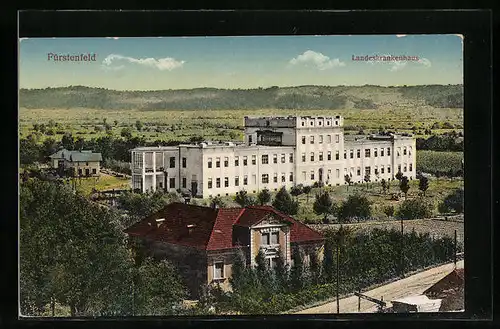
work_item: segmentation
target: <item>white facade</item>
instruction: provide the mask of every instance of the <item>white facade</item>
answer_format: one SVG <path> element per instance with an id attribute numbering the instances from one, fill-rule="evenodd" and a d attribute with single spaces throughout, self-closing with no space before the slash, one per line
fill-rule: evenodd
<path id="1" fill-rule="evenodd" d="M 393 179 L 398 170 L 409 178 L 415 178 L 416 142 L 414 137 L 397 135 L 381 136 L 344 137 L 342 117 L 310 117 L 298 116 L 294 117 L 245 118 L 245 134 L 244 143 L 216 143 L 206 142 L 195 145 L 185 145 L 162 147 L 140 147 L 132 150 L 132 188 L 143 192 L 159 189 L 170 191 L 181 189 L 196 190 L 196 195 L 202 197 L 230 195 L 244 189 L 250 193 L 257 192 L 262 189 L 277 190 L 283 186 L 289 188 L 296 184 L 311 185 L 316 182 L 320 181 L 328 185 L 345 185 L 345 174 L 351 175 L 351 182 L 362 182 L 368 172 L 372 182 L 384 179 Z"/>

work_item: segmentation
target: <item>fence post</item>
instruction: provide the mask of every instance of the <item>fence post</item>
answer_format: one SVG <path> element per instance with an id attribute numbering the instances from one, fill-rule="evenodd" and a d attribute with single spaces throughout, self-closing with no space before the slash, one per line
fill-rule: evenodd
<path id="1" fill-rule="evenodd" d="M 360 305 L 361 297 L 362 296 L 358 295 L 358 312 L 360 312 Z M 362 290 L 358 289 L 359 294 L 362 292 L 360 291 Z"/>
<path id="2" fill-rule="evenodd" d="M 457 230 L 455 230 L 454 233 L 454 255 L 453 253 L 454 261 L 454 268 L 456 268 L 457 258 Z"/>

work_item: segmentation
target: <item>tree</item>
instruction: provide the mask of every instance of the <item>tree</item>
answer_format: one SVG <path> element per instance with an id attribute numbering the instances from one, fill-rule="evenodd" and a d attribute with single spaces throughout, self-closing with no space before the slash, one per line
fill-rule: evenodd
<path id="1" fill-rule="evenodd" d="M 289 215 L 293 215 L 297 214 L 299 206 L 298 202 L 292 199 L 291 195 L 288 193 L 285 187 L 282 187 L 278 192 L 275 197 L 273 203 L 272 202 L 273 207 L 282 212 Z"/>
<path id="2" fill-rule="evenodd" d="M 36 141 L 31 134 L 25 139 L 21 139 L 19 144 L 20 160 L 20 164 L 32 164 L 35 162 L 39 161 L 41 151 Z"/>
<path id="3" fill-rule="evenodd" d="M 48 138 L 44 140 L 42 146 L 42 154 L 43 158 L 45 158 L 57 152 L 58 147 L 58 143 L 52 138 Z"/>
<path id="4" fill-rule="evenodd" d="M 457 213 L 462 213 L 464 208 L 464 190 L 460 188 L 461 189 L 457 189 L 448 195 L 443 201 L 443 203 L 446 208 L 446 209 L 455 211 Z"/>
<path id="5" fill-rule="evenodd" d="M 76 150 L 80 150 L 85 148 L 85 139 L 83 137 L 79 136 L 74 143 L 74 147 Z"/>
<path id="6" fill-rule="evenodd" d="M 282 292 L 286 291 L 288 286 L 289 280 L 289 271 L 288 267 L 285 262 L 285 257 L 283 253 L 281 253 L 278 257 L 274 259 L 275 263 L 274 272 L 276 279 L 278 288 L 278 292 Z"/>
<path id="7" fill-rule="evenodd" d="M 259 251 L 255 259 L 257 277 L 259 281 L 260 281 L 262 285 L 266 280 L 268 275 L 268 268 L 266 260 L 265 255 L 262 249 L 259 249 Z"/>
<path id="8" fill-rule="evenodd" d="M 318 253 L 315 250 L 309 254 L 310 262 L 310 272 L 309 270 L 311 277 L 311 284 L 316 285 L 320 283 L 321 273 L 321 265 L 319 261 Z"/>
<path id="9" fill-rule="evenodd" d="M 256 203 L 256 200 L 252 197 L 248 195 L 247 191 L 243 190 L 241 190 L 236 194 L 234 198 L 235 202 L 241 206 L 241 207 L 245 207 L 253 205 Z"/>
<path id="10" fill-rule="evenodd" d="M 366 172 L 364 178 L 364 182 L 367 183 L 366 187 L 367 186 L 368 189 L 368 182 L 369 183 L 371 178 L 370 177 L 370 173 L 368 172 Z"/>
<path id="11" fill-rule="evenodd" d="M 384 208 L 384 215 L 385 213 L 388 217 L 392 217 L 394 214 L 394 207 L 393 205 L 389 205 Z"/>
<path id="12" fill-rule="evenodd" d="M 140 120 L 137 120 L 135 124 L 136 129 L 139 131 L 141 131 L 143 127 L 143 125 Z"/>
<path id="13" fill-rule="evenodd" d="M 62 136 L 61 143 L 64 149 L 69 150 L 74 150 L 74 139 L 71 133 L 67 133 Z"/>
<path id="14" fill-rule="evenodd" d="M 122 128 L 122 129 L 120 133 L 121 136 L 127 139 L 130 139 L 132 136 L 132 131 L 130 127 L 126 127 Z"/>
<path id="15" fill-rule="evenodd" d="M 403 176 L 403 175 L 401 171 L 398 171 L 396 175 L 395 174 L 395 178 L 399 181 L 401 181 L 401 180 Z"/>
<path id="16" fill-rule="evenodd" d="M 123 226 L 127 227 L 136 222 L 143 219 L 151 214 L 160 210 L 173 201 L 179 201 L 171 195 L 164 195 L 161 191 L 152 192 L 141 194 L 127 192 L 120 194 L 117 200 L 120 208 L 127 211 L 129 217 L 122 219 Z"/>
<path id="17" fill-rule="evenodd" d="M 292 254 L 293 260 L 293 265 L 290 272 L 290 284 L 293 290 L 293 291 L 297 291 L 301 290 L 304 286 L 304 261 L 302 248 L 298 247 Z"/>
<path id="18" fill-rule="evenodd" d="M 425 197 L 425 193 L 429 186 L 428 178 L 424 176 L 421 176 L 419 180 L 419 190 L 422 191 L 422 192 Z"/>
<path id="19" fill-rule="evenodd" d="M 312 189 L 312 187 L 310 186 L 303 186 L 302 190 L 305 195 L 306 193 L 307 198 L 306 201 L 308 204 L 309 200 L 309 195 Z"/>
<path id="20" fill-rule="evenodd" d="M 333 214 L 335 209 L 335 207 L 333 201 L 328 192 L 324 191 L 321 192 L 317 194 L 316 193 L 315 201 L 313 205 L 313 211 L 318 215 L 322 215 L 324 216 L 323 221 L 324 224 L 328 223 L 328 215 Z"/>
<path id="21" fill-rule="evenodd" d="M 354 195 L 350 195 L 347 200 L 343 202 L 338 212 L 338 218 L 342 221 L 348 221 L 354 218 L 358 218 L 365 219 L 369 218 L 371 215 L 371 208 L 370 203 L 366 196 L 359 195 L 358 193 Z"/>
<path id="22" fill-rule="evenodd" d="M 387 181 L 384 179 L 382 179 L 381 182 L 382 189 L 384 194 L 386 193 L 387 187 Z"/>
<path id="23" fill-rule="evenodd" d="M 236 253 L 234 257 L 233 262 L 231 269 L 232 273 L 229 279 L 230 284 L 232 288 L 233 292 L 239 292 L 243 291 L 247 279 L 245 271 L 246 271 L 246 263 L 245 256 L 242 250 L 240 248 Z"/>
<path id="24" fill-rule="evenodd" d="M 325 282 L 329 282 L 333 279 L 334 275 L 334 261 L 333 250 L 334 246 L 332 240 L 330 239 L 326 239 L 325 241 L 324 250 L 324 254 L 322 266 L 322 275 L 323 279 Z"/>
<path id="25" fill-rule="evenodd" d="M 270 202 L 271 200 L 271 195 L 268 189 L 266 188 L 258 192 L 257 199 L 260 205 L 264 205 Z"/>
<path id="26" fill-rule="evenodd" d="M 344 179 L 347 185 L 347 192 L 349 188 L 349 186 L 350 186 L 352 182 L 351 181 L 351 176 L 347 174 L 344 177 Z"/>
<path id="27" fill-rule="evenodd" d="M 213 208 L 223 208 L 227 205 L 226 204 L 222 198 L 218 196 L 216 196 L 211 200 L 210 205 Z"/>
<path id="28" fill-rule="evenodd" d="M 402 202 L 397 212 L 397 217 L 401 219 L 415 219 L 428 218 L 432 216 L 432 208 L 430 204 L 426 200 L 422 198 L 414 198 L 416 199 L 405 200 Z"/>
<path id="29" fill-rule="evenodd" d="M 290 192 L 291 195 L 296 197 L 296 198 L 303 193 L 303 186 L 302 184 L 298 184 L 291 187 Z"/>
<path id="30" fill-rule="evenodd" d="M 114 120 L 113 124 L 114 122 L 114 126 L 117 126 L 118 125 L 118 121 L 116 120 Z"/>
<path id="31" fill-rule="evenodd" d="M 400 182 L 399 186 L 401 191 L 405 194 L 405 199 L 407 198 L 407 194 L 410 188 L 409 181 L 407 176 L 403 176 L 400 181 Z"/>
<path id="32" fill-rule="evenodd" d="M 107 132 L 108 133 L 112 131 L 112 127 L 109 123 L 105 123 L 104 125 L 106 133 Z"/>

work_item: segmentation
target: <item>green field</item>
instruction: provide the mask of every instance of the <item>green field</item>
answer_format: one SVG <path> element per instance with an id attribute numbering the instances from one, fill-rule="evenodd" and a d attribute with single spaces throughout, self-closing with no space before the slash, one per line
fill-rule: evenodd
<path id="1" fill-rule="evenodd" d="M 458 132 L 463 131 L 463 109 L 421 107 L 392 109 L 384 108 L 365 110 L 355 109 L 333 110 L 280 110 L 274 109 L 252 110 L 160 110 L 162 111 L 76 109 L 31 109 L 21 108 L 19 112 L 20 138 L 25 137 L 32 132 L 34 124 L 43 124 L 48 125 L 51 120 L 55 125 L 51 129 L 54 135 L 41 134 L 40 141 L 50 136 L 59 141 L 64 133 L 71 132 L 74 137 L 82 137 L 86 139 L 106 135 L 104 128 L 104 119 L 111 127 L 111 133 L 119 136 L 122 129 L 130 126 L 133 135 L 143 136 L 150 140 L 185 140 L 195 136 L 201 136 L 205 139 L 222 140 L 241 139 L 243 135 L 244 116 L 297 115 L 343 115 L 346 133 L 356 133 L 361 129 L 366 133 L 376 132 L 380 127 L 401 132 L 411 132 L 414 126 L 419 137 L 427 137 L 423 130 L 430 127 L 436 122 L 440 124 L 447 122 L 453 125 L 454 129 L 433 129 L 432 133 L 441 133 L 453 130 Z M 142 130 L 138 132 L 134 124 L 139 120 L 143 125 Z M 101 131 L 96 131 L 96 127 L 100 127 Z"/>
<path id="2" fill-rule="evenodd" d="M 99 191 L 114 189 L 130 189 L 130 178 L 121 178 L 103 174 L 98 177 L 92 177 L 88 178 L 76 179 L 76 189 L 84 195 L 89 196 L 94 188 Z M 66 182 L 67 184 L 71 184 L 71 182 Z"/>

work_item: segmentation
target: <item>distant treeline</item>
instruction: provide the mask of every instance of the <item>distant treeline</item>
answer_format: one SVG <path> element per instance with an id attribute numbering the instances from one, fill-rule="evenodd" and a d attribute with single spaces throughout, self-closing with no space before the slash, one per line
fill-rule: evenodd
<path id="1" fill-rule="evenodd" d="M 402 96 L 415 104 L 423 102 L 434 107 L 450 107 L 459 108 L 463 107 L 463 85 L 438 85 L 394 87 L 370 86 L 314 86 L 278 87 L 247 89 L 230 89 L 202 88 L 179 90 L 141 91 L 120 91 L 98 88 L 75 86 L 56 88 L 34 89 L 20 89 L 20 106 L 27 108 L 73 108 L 118 109 L 165 110 L 262 109 L 270 108 L 283 109 L 337 109 L 344 108 L 375 109 L 381 106 L 391 106 L 387 104 L 376 104 L 370 96 L 381 92 L 386 93 L 391 92 L 398 97 Z"/>
<path id="2" fill-rule="evenodd" d="M 464 152 L 464 141 L 463 137 L 458 137 L 458 135 L 450 134 L 444 135 L 434 135 L 427 138 L 416 138 L 416 146 L 417 150 L 447 151 Z"/>

